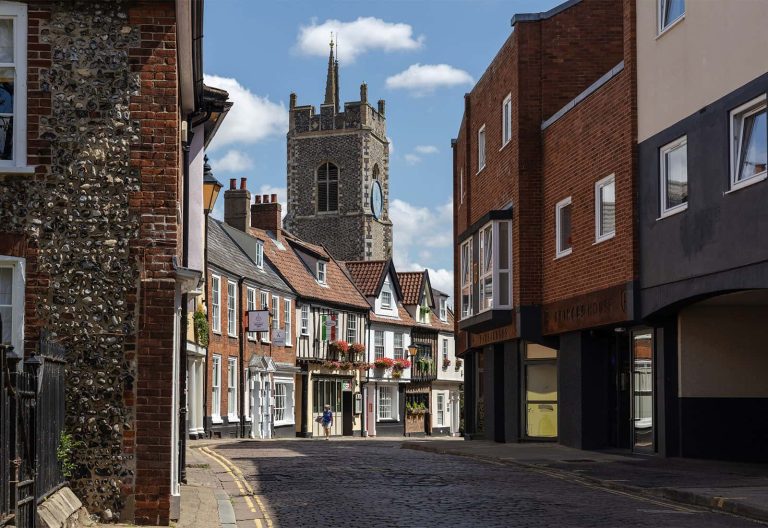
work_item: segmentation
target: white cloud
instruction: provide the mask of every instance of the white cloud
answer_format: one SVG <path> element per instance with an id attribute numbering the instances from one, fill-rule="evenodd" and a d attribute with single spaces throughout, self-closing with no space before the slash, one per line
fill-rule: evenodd
<path id="1" fill-rule="evenodd" d="M 391 137 L 387 136 L 387 138 L 389 145 L 389 155 L 391 156 L 394 152 L 395 150 L 394 143 Z"/>
<path id="2" fill-rule="evenodd" d="M 393 254 L 398 271 L 411 271 L 429 269 L 432 286 L 452 296 L 453 292 L 453 270 L 428 266 L 433 257 L 433 252 L 449 250 L 453 245 L 452 223 L 453 217 L 452 202 L 433 208 L 416 206 L 395 198 L 390 205 L 390 217 L 393 222 L 394 243 Z"/>
<path id="3" fill-rule="evenodd" d="M 212 162 L 212 168 L 213 166 L 217 172 L 241 172 L 253 168 L 254 164 L 253 160 L 246 154 L 238 150 L 228 150 L 224 156 Z"/>
<path id="4" fill-rule="evenodd" d="M 338 44 L 337 49 L 339 57 L 349 63 L 354 62 L 358 56 L 373 50 L 381 50 L 386 52 L 415 50 L 421 48 L 425 39 L 423 35 L 414 38 L 412 26 L 402 23 L 390 23 L 378 18 L 370 17 L 360 17 L 353 21 L 347 22 L 331 19 L 318 23 L 317 19 L 312 19 L 310 25 L 300 27 L 295 48 L 300 53 L 305 55 L 328 56 L 331 33 L 338 36 Z"/>
<path id="5" fill-rule="evenodd" d="M 220 148 L 227 145 L 236 144 L 254 144 L 268 137 L 282 135 L 286 133 L 288 125 L 288 112 L 282 102 L 278 103 L 272 102 L 266 97 L 258 96 L 242 85 L 236 79 L 205 74 L 204 79 L 206 84 L 225 90 L 229 93 L 229 99 L 234 103 L 232 108 L 224 120 L 212 143 L 211 148 Z"/>
<path id="6" fill-rule="evenodd" d="M 418 153 L 427 155 L 430 154 L 434 154 L 439 152 L 437 147 L 432 145 L 418 145 L 420 146 L 416 146 L 414 150 Z"/>
<path id="7" fill-rule="evenodd" d="M 392 89 L 405 89 L 410 91 L 415 95 L 426 95 L 432 92 L 437 88 L 469 84 L 474 82 L 473 78 L 465 71 L 446 64 L 424 65 L 416 63 L 412 65 L 407 69 L 386 79 L 386 87 Z"/>
<path id="8" fill-rule="evenodd" d="M 278 201 L 281 205 L 282 209 L 282 217 L 284 218 L 287 213 L 287 191 L 286 187 L 278 187 L 267 184 L 262 184 L 259 190 L 256 194 L 261 195 L 259 196 L 268 195 L 277 194 Z"/>
<path id="9" fill-rule="evenodd" d="M 407 164 L 411 165 L 415 165 L 421 162 L 422 158 L 414 154 L 410 153 L 404 155 L 404 158 Z"/>

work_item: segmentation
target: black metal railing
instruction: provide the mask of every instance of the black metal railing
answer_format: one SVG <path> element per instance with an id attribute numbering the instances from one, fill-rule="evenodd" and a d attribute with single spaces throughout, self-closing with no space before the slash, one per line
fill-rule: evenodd
<path id="1" fill-rule="evenodd" d="M 411 374 L 411 379 L 415 381 L 427 381 L 436 379 L 437 375 L 437 370 L 434 355 L 429 347 L 419 346 L 419 351 L 412 361 Z"/>
<path id="2" fill-rule="evenodd" d="M 15 506 L 11 501 L 11 485 L 10 460 L 15 446 L 11 439 L 11 427 L 10 423 L 11 413 L 11 399 L 8 393 L 10 386 L 10 374 L 8 370 L 6 357 L 7 347 L 0 345 L 0 526 L 4 526 L 11 522 L 15 514 Z"/>
<path id="3" fill-rule="evenodd" d="M 40 340 L 39 357 L 43 362 L 38 375 L 39 379 L 38 384 L 39 388 L 37 412 L 37 448 L 38 452 L 37 463 L 37 497 L 38 503 L 65 484 L 67 479 L 63 476 L 61 465 L 57 456 L 57 451 L 65 423 L 65 402 L 66 368 L 65 351 L 63 346 L 49 338 L 44 332 Z"/>

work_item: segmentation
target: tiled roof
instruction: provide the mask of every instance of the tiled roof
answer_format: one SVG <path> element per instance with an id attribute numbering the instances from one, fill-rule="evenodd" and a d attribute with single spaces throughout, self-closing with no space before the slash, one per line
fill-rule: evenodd
<path id="1" fill-rule="evenodd" d="M 290 287 L 280 277 L 269 263 L 265 261 L 263 269 L 259 269 L 254 262 L 247 255 L 239 244 L 228 234 L 228 230 L 235 229 L 209 217 L 207 238 L 208 248 L 208 259 L 209 263 L 224 271 L 227 271 L 235 275 L 249 279 L 272 290 L 278 290 L 286 293 L 291 292 Z"/>
<path id="2" fill-rule="evenodd" d="M 399 319 L 375 314 L 372 310 L 370 313 L 370 322 L 383 323 L 410 327 L 416 324 L 414 320 L 400 302 L 398 305 L 398 311 Z"/>
<path id="3" fill-rule="evenodd" d="M 417 272 L 398 272 L 398 280 L 399 280 L 403 295 L 403 304 L 408 305 L 415 305 L 419 304 L 423 286 L 424 271 L 419 271 Z"/>
<path id="4" fill-rule="evenodd" d="M 265 241 L 264 248 L 265 256 L 298 295 L 307 299 L 339 305 L 362 310 L 369 310 L 370 306 L 337 262 L 327 253 L 323 247 L 309 244 L 283 232 L 275 237 L 274 233 L 255 228 L 250 228 L 251 234 Z M 328 259 L 326 267 L 326 286 L 320 285 L 316 280 L 313 270 L 309 270 L 293 248 L 292 244 L 304 246 Z"/>
<path id="5" fill-rule="evenodd" d="M 345 262 L 344 264 L 354 282 L 363 295 L 368 296 L 376 296 L 382 281 L 382 276 L 389 261 L 381 260 L 376 261 L 363 261 Z"/>

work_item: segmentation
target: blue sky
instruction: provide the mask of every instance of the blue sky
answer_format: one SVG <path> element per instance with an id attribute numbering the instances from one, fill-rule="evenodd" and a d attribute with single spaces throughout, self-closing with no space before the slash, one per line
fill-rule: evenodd
<path id="1" fill-rule="evenodd" d="M 289 94 L 296 91 L 299 104 L 320 104 L 323 99 L 330 29 L 339 31 L 340 87 L 341 101 L 359 100 L 359 85 L 367 81 L 370 102 L 385 98 L 388 132 L 393 148 L 390 160 L 390 215 L 394 223 L 395 261 L 400 271 L 429 267 L 434 287 L 452 292 L 451 159 L 450 139 L 457 135 L 463 108 L 463 94 L 469 90 L 511 32 L 510 19 L 515 13 L 546 11 L 560 2 L 545 0 L 207 0 L 205 16 L 204 65 L 208 83 L 229 90 L 235 104 L 209 152 L 215 176 L 224 184 L 230 178 L 247 176 L 251 193 L 277 193 L 284 202 L 286 181 L 285 138 Z M 223 204 L 220 198 L 217 209 L 220 215 Z"/>

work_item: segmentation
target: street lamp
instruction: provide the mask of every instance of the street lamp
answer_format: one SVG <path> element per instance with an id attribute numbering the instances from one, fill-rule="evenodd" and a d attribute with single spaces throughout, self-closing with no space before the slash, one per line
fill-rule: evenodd
<path id="1" fill-rule="evenodd" d="M 206 155 L 204 159 L 204 174 L 203 191 L 203 203 L 206 217 L 212 210 L 222 187 L 222 184 L 213 176 L 210 164 L 208 162 L 208 156 Z"/>
<path id="2" fill-rule="evenodd" d="M 410 357 L 412 358 L 416 356 L 418 352 L 418 346 L 411 344 L 408 348 L 408 352 Z"/>

